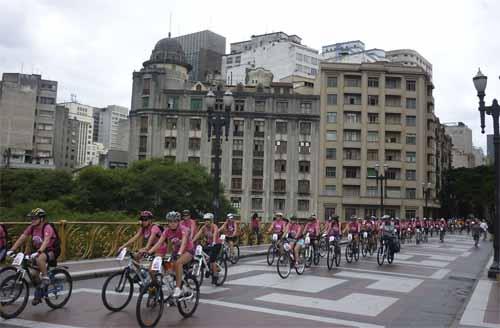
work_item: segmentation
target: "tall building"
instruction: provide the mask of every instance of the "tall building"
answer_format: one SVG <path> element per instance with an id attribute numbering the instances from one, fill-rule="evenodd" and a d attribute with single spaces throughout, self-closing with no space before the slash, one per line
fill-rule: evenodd
<path id="1" fill-rule="evenodd" d="M 3 166 L 22 168 L 54 168 L 54 136 L 55 110 L 58 86 L 56 81 L 42 79 L 41 75 L 30 75 L 15 73 L 3 73 L 0 85 L 0 156 Z"/>
<path id="2" fill-rule="evenodd" d="M 380 215 L 380 186 L 375 178 L 378 163 L 380 173 L 387 177 L 387 186 L 385 192 L 385 213 L 392 216 L 410 218 L 424 215 L 425 200 L 422 185 L 431 183 L 428 214 L 435 214 L 440 206 L 438 198 L 440 185 L 437 173 L 437 155 L 442 156 L 447 153 L 441 149 L 442 143 L 435 142 L 439 122 L 434 114 L 433 86 L 428 74 L 420 68 L 384 62 L 354 64 L 321 62 L 320 84 L 321 109 L 319 187 L 318 211 L 323 218 L 336 213 L 341 217 Z M 385 174 L 382 170 L 386 164 Z"/>
<path id="3" fill-rule="evenodd" d="M 254 84 L 231 86 L 189 83 L 187 78 L 190 67 L 186 62 L 182 48 L 174 39 L 162 39 L 156 45 L 149 61 L 144 62 L 142 70 L 133 73 L 133 86 L 130 116 L 130 134 L 129 161 L 153 158 L 169 158 L 178 162 L 192 161 L 211 169 L 213 161 L 212 143 L 207 142 L 207 111 L 205 99 L 208 89 L 212 88 L 216 96 L 215 110 L 222 110 L 222 96 L 227 88 L 234 94 L 229 140 L 222 142 L 221 170 L 225 193 L 244 220 L 248 220 L 252 212 L 260 213 L 268 220 L 275 210 L 306 217 L 316 210 L 317 174 L 319 146 L 319 97 L 312 94 L 312 90 L 307 94 L 296 93 L 292 83 L 272 83 L 272 73 L 261 68 L 248 72 L 249 80 Z"/>
<path id="4" fill-rule="evenodd" d="M 207 77 L 207 74 L 218 72 L 220 73 L 222 56 L 226 53 L 226 38 L 208 30 L 198 32 L 172 38 L 180 43 L 185 53 L 187 63 L 191 65 L 192 69 L 189 73 L 189 79 L 192 81 L 205 81 Z"/>
<path id="5" fill-rule="evenodd" d="M 473 155 L 472 133 L 471 129 L 462 122 L 458 122 L 454 123 L 445 123 L 446 133 L 450 135 L 452 139 L 453 147 L 453 154 L 452 167 L 455 168 L 465 167 L 466 168 L 471 168 L 475 166 L 474 153 Z"/>
<path id="6" fill-rule="evenodd" d="M 275 81 L 279 81 L 284 78 L 294 75 L 312 79 L 316 77 L 318 71 L 319 61 L 321 57 L 316 50 L 301 44 L 302 39 L 296 35 L 288 35 L 282 32 L 277 32 L 260 35 L 253 35 L 250 40 L 240 42 L 232 43 L 230 53 L 223 56 L 222 63 L 222 75 L 225 80 L 226 84 L 235 85 L 239 83 L 246 84 L 252 81 L 246 81 L 247 73 L 248 70 L 261 67 L 272 72 Z"/>
<path id="7" fill-rule="evenodd" d="M 120 138 L 120 125 L 123 129 L 122 121 L 126 121 L 128 127 L 128 108 L 115 105 L 110 105 L 104 108 L 96 108 L 94 112 L 98 113 L 99 120 L 98 135 L 97 141 L 103 145 L 105 150 L 111 149 L 127 151 L 129 149 L 123 147 L 122 141 Z"/>
<path id="8" fill-rule="evenodd" d="M 473 145 L 474 164 L 474 167 L 485 165 L 485 158 L 483 150 L 481 147 L 474 147 Z"/>
<path id="9" fill-rule="evenodd" d="M 385 51 L 380 49 L 373 49 L 365 50 L 365 46 L 363 42 L 356 40 L 357 41 L 342 42 L 324 46 L 322 48 L 322 56 L 324 60 L 335 62 L 355 63 L 372 62 L 384 61 L 388 61 L 385 57 Z"/>
<path id="10" fill-rule="evenodd" d="M 489 165 L 493 165 L 494 163 L 495 154 L 494 147 L 493 139 L 494 135 L 492 134 L 488 134 L 487 137 L 487 154 L 486 163 Z"/>

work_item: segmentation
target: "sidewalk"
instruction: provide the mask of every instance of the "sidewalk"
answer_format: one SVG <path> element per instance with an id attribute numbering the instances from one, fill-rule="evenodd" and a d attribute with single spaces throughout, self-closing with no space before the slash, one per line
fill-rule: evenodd
<path id="1" fill-rule="evenodd" d="M 495 280 L 487 278 L 487 273 L 488 269 L 491 265 L 493 258 L 491 258 L 481 276 L 475 288 L 459 323 L 459 327 L 479 327 L 500 328 L 500 280 Z"/>

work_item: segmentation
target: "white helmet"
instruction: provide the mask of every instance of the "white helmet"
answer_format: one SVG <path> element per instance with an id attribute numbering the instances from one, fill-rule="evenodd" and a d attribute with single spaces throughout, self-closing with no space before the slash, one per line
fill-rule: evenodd
<path id="1" fill-rule="evenodd" d="M 205 220 L 209 220 L 213 221 L 214 219 L 214 215 L 211 213 L 206 213 L 205 215 L 204 213 L 203 219 Z"/>

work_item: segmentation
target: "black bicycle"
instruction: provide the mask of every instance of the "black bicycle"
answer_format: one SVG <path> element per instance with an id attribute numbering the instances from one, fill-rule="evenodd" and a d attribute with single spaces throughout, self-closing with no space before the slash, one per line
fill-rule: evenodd
<path id="1" fill-rule="evenodd" d="M 333 264 L 338 267 L 340 265 L 341 257 L 340 236 L 330 236 L 329 239 L 328 249 L 327 256 L 327 266 L 330 271 L 333 267 Z"/>
<path id="2" fill-rule="evenodd" d="M 378 252 L 377 257 L 377 261 L 380 266 L 384 263 L 385 259 L 387 259 L 387 261 L 390 265 L 393 262 L 394 258 L 394 252 L 387 238 L 382 238 Z"/>

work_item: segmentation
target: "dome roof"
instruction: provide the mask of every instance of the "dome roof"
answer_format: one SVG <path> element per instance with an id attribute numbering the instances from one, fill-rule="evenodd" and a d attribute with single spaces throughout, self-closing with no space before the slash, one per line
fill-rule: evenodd
<path id="1" fill-rule="evenodd" d="M 170 38 L 170 34 L 169 37 L 159 40 L 156 44 L 153 50 L 149 61 L 144 62 L 145 66 L 149 64 L 156 63 L 164 63 L 175 64 L 186 67 L 190 71 L 192 66 L 187 63 L 185 54 L 180 43 L 177 40 Z"/>

